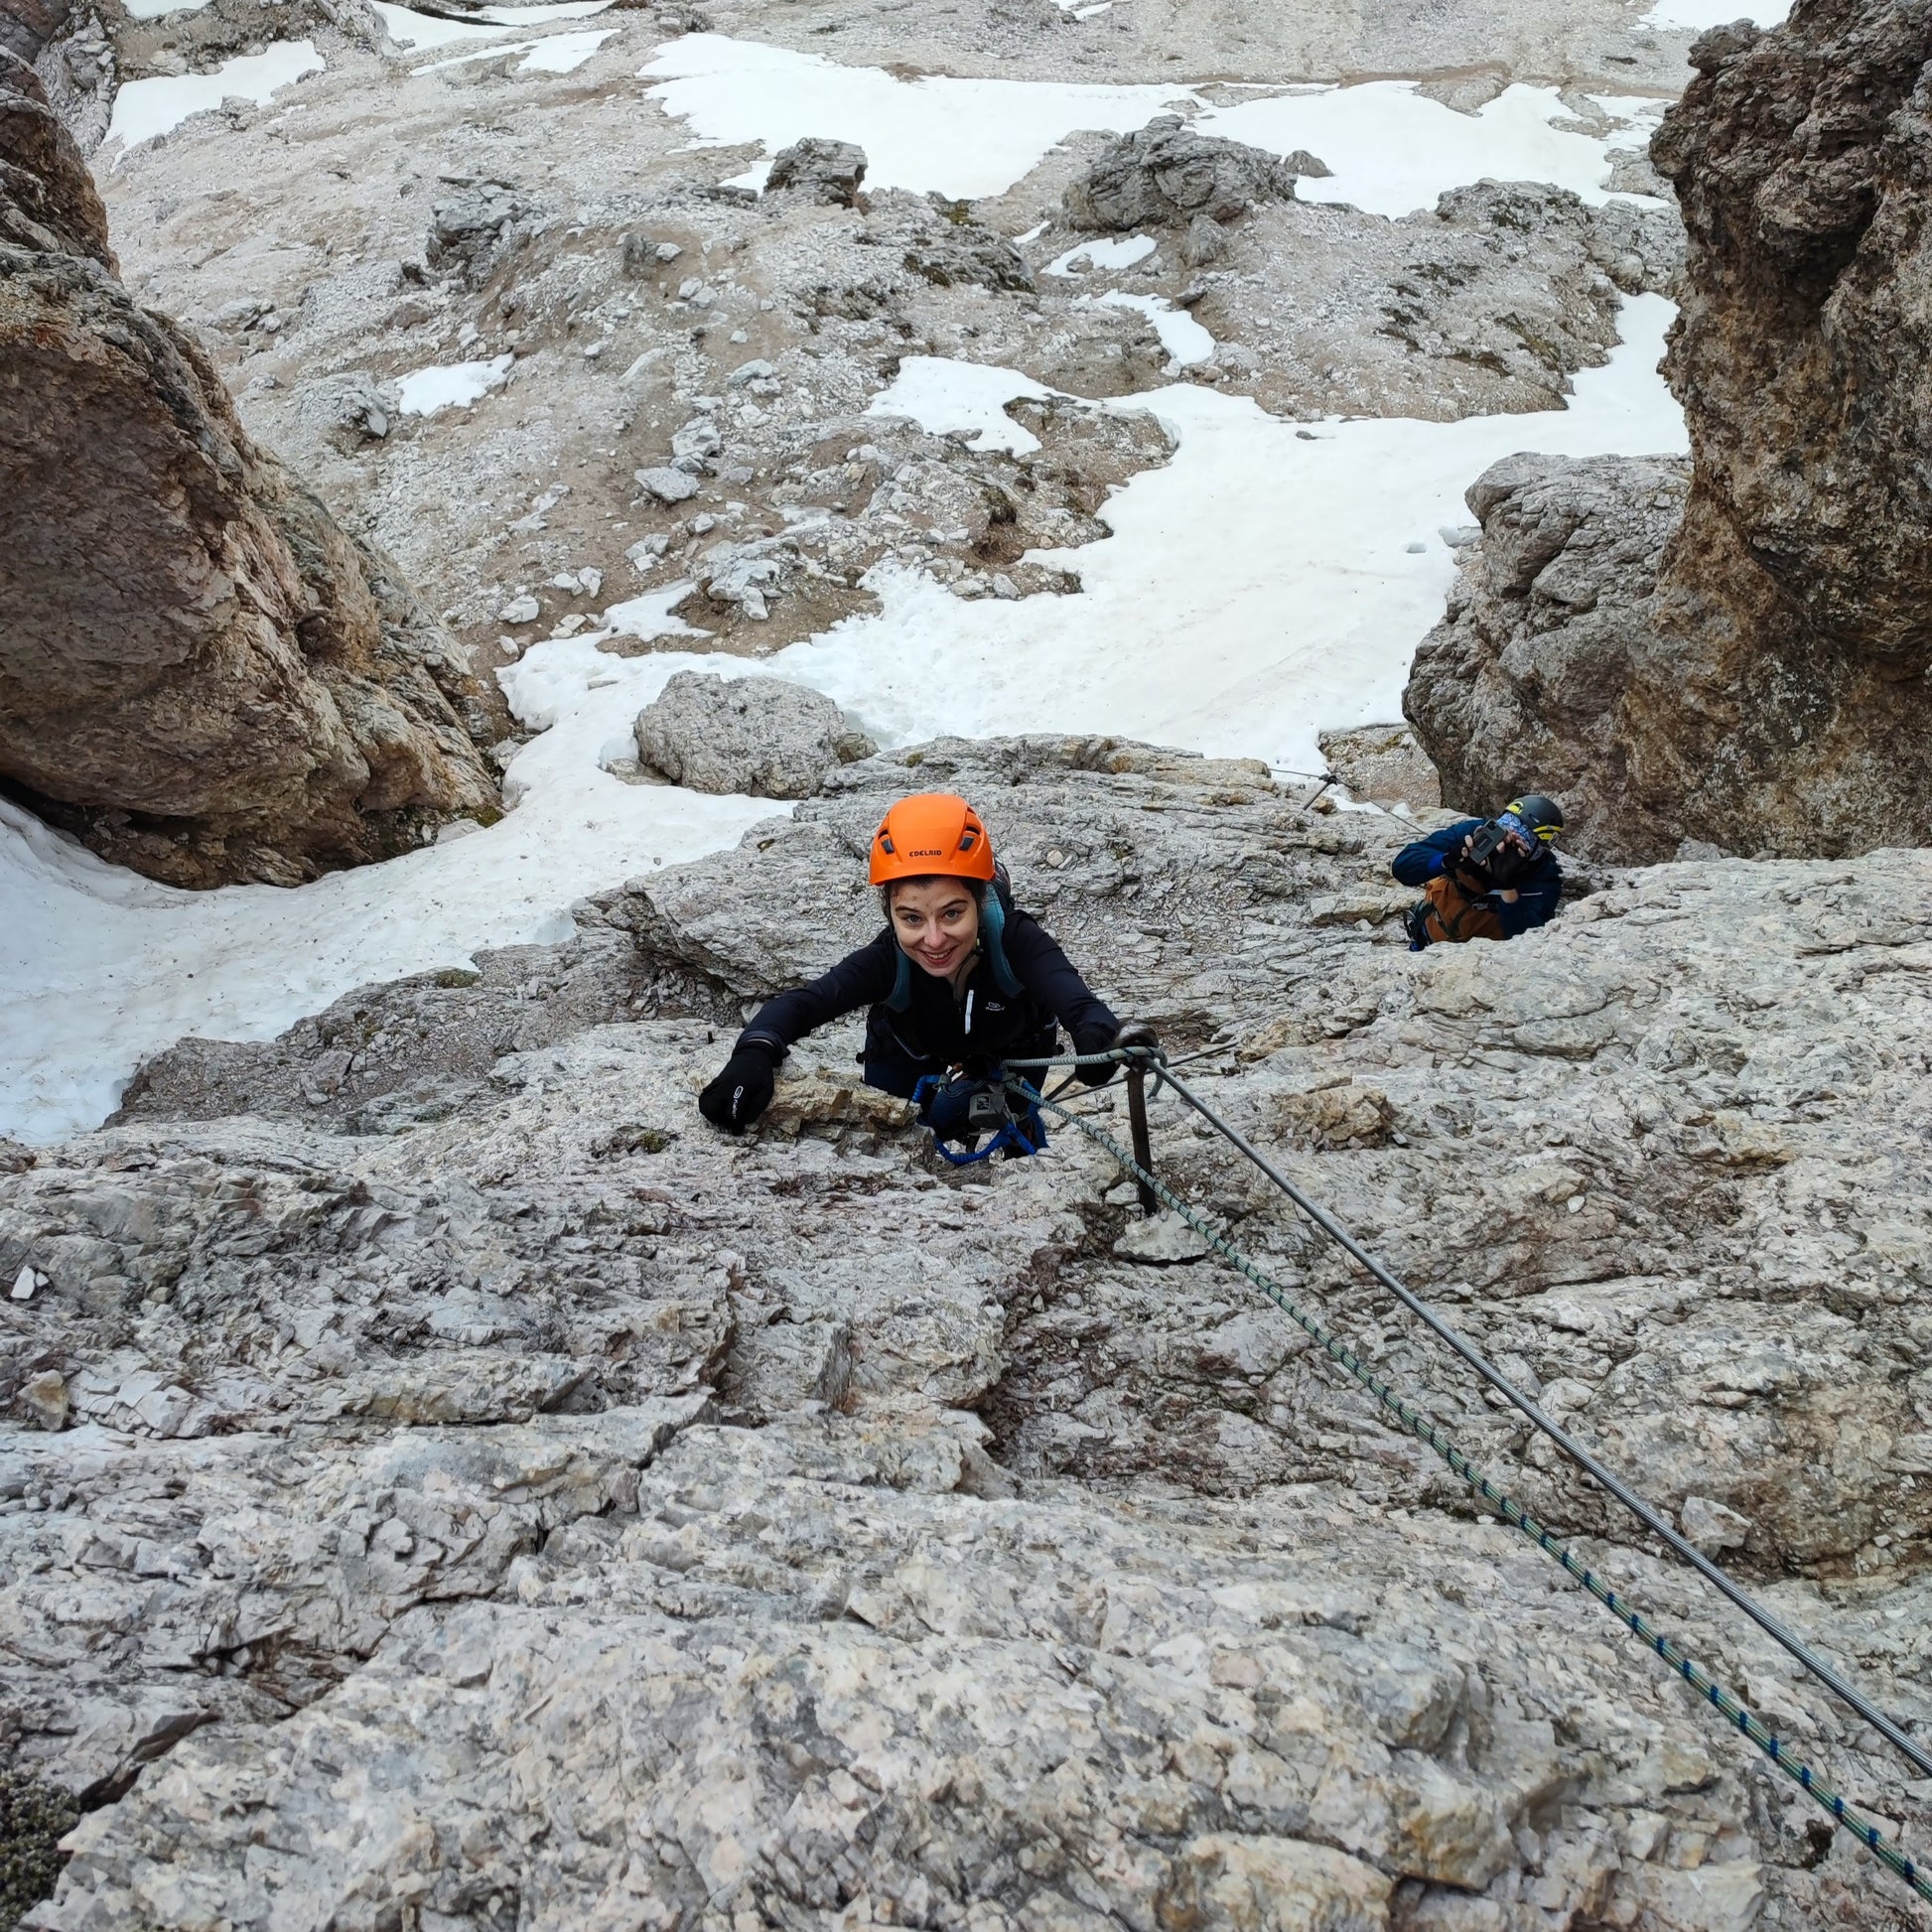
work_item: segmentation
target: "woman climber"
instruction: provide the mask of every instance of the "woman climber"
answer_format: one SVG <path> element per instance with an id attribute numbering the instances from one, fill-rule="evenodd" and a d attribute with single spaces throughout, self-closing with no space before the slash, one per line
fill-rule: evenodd
<path id="1" fill-rule="evenodd" d="M 766 1002 L 739 1037 L 729 1062 L 699 1097 L 701 1113 L 717 1127 L 738 1133 L 756 1121 L 772 1099 L 776 1066 L 802 1035 L 863 1006 L 870 1008 L 862 1061 L 866 1084 L 911 1099 L 920 1083 L 958 1068 L 977 1081 L 1009 1058 L 1046 1058 L 1058 1051 L 1056 1025 L 1063 1026 L 1081 1054 L 1155 1041 L 1147 1027 L 1120 1025 L 1037 921 L 1018 907 L 978 813 L 962 797 L 933 792 L 903 798 L 890 809 L 871 842 L 870 880 L 879 890 L 888 927 L 817 980 Z M 1082 1081 L 1100 1085 L 1115 1071 L 1112 1062 L 1078 1068 Z"/>

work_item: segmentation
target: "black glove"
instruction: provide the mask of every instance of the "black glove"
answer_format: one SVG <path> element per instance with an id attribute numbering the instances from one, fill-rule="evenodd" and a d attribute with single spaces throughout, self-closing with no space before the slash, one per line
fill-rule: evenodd
<path id="1" fill-rule="evenodd" d="M 715 1126 L 732 1133 L 742 1132 L 758 1120 L 772 1099 L 775 1081 L 775 1059 L 769 1048 L 755 1042 L 739 1046 L 718 1076 L 702 1090 L 698 1105 L 703 1116 Z"/>
<path id="2" fill-rule="evenodd" d="M 1151 1047 L 1158 1043 L 1154 1030 L 1145 1023 L 1129 1022 L 1120 1026 L 1105 1043 L 1109 1047 Z M 1077 1068 L 1077 1078 L 1092 1087 L 1104 1084 L 1113 1077 L 1120 1063 L 1111 1061 Z M 1082 1048 L 1083 1052 L 1105 1050 L 1096 1045 Z"/>

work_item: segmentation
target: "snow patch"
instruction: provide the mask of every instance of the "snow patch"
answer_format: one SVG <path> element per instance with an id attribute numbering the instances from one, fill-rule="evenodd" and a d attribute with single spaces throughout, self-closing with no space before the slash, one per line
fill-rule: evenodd
<path id="1" fill-rule="evenodd" d="M 1177 309 L 1167 298 L 1115 290 L 1091 299 L 1099 305 L 1136 310 L 1148 316 L 1169 354 L 1171 368 L 1192 365 L 1210 359 L 1216 345 L 1211 334 L 1188 313 Z"/>
<path id="2" fill-rule="evenodd" d="M 499 59 L 514 53 L 524 53 L 526 57 L 514 70 L 519 73 L 535 71 L 570 72 L 585 63 L 604 42 L 614 37 L 617 30 L 594 31 L 560 34 L 541 39 L 506 43 L 425 64 L 411 69 L 412 74 L 423 74 L 480 61 Z"/>
<path id="3" fill-rule="evenodd" d="M 1086 271 L 1115 272 L 1134 265 L 1155 253 L 1159 243 L 1147 234 L 1130 237 L 1104 237 L 1082 242 L 1067 250 L 1046 266 L 1043 273 L 1066 278 Z"/>
<path id="4" fill-rule="evenodd" d="M 1056 392 L 1009 368 L 929 356 L 904 357 L 895 381 L 870 404 L 867 415 L 908 418 L 934 435 L 970 432 L 969 448 L 1026 455 L 1041 447 L 1037 438 L 1006 414 L 1006 403 L 1024 397 L 1046 399 Z"/>
<path id="5" fill-rule="evenodd" d="M 1604 366 L 1580 372 L 1568 410 L 1448 422 L 1374 418 L 1300 425 L 1271 416 L 1251 400 L 1184 383 L 1104 405 L 1153 411 L 1180 442 L 1172 463 L 1137 476 L 1100 510 L 1113 540 L 1035 556 L 1080 575 L 1081 594 L 964 602 L 924 575 L 888 563 L 866 579 L 884 608 L 782 650 L 760 668 L 819 688 L 893 741 L 1043 731 L 1110 733 L 1315 770 L 1317 731 L 1395 717 L 1415 645 L 1441 618 L 1455 566 L 1439 528 L 1467 522 L 1462 490 L 1494 460 L 1525 449 L 1577 456 L 1685 451 L 1683 416 L 1655 371 L 1673 306 L 1655 295 L 1623 303 L 1623 340 Z M 931 429 L 992 420 L 1002 399 L 1042 393 L 1040 385 L 1013 372 L 909 357 L 876 411 L 913 415 Z"/>
<path id="6" fill-rule="evenodd" d="M 646 641 L 668 635 L 702 638 L 712 634 L 687 622 L 673 614 L 673 607 L 691 594 L 696 585 L 689 580 L 683 580 L 611 607 L 604 612 L 603 621 L 607 634 L 633 636 Z"/>
<path id="7" fill-rule="evenodd" d="M 400 414 L 427 416 L 449 406 L 468 406 L 505 381 L 514 358 L 506 352 L 488 360 L 426 367 L 403 376 L 398 383 Z"/>
<path id="8" fill-rule="evenodd" d="M 1080 130 L 1129 131 L 1194 97 L 1184 85 L 1119 86 L 937 76 L 903 80 L 882 69 L 842 67 L 824 58 L 708 33 L 688 34 L 660 48 L 639 76 L 657 82 L 648 91 L 667 113 L 688 122 L 699 147 L 761 143 L 769 155 L 805 137 L 824 136 L 857 142 L 868 156 L 867 186 L 975 199 L 1005 193 L 1070 133 Z M 763 167 L 746 182 L 761 187 Z"/>
<path id="9" fill-rule="evenodd" d="M 419 13 L 392 0 L 371 0 L 382 19 L 389 38 L 400 48 L 425 51 L 474 39 L 498 39 L 514 30 L 510 24 L 493 24 L 483 15 L 473 21 L 461 21 Z"/>
<path id="10" fill-rule="evenodd" d="M 1603 141 L 1606 152 L 1613 153 L 1645 150 L 1655 133 L 1664 113 L 1674 103 L 1669 97 L 1603 94 L 1587 96 L 1615 125 Z"/>
<path id="11" fill-rule="evenodd" d="M 198 11 L 210 4 L 212 0 L 124 0 L 125 10 L 132 19 L 145 21 L 183 12 Z"/>
<path id="12" fill-rule="evenodd" d="M 533 49 L 515 71 L 522 72 L 539 71 L 565 73 L 573 71 L 591 58 L 604 43 L 615 37 L 617 29 L 554 35 L 534 44 Z"/>
<path id="13" fill-rule="evenodd" d="M 616 0 L 559 0 L 559 4 L 537 5 L 492 5 L 479 9 L 483 19 L 515 27 L 542 25 L 552 21 L 587 18 L 607 11 Z"/>
<path id="14" fill-rule="evenodd" d="M 1458 112 L 1421 93 L 1415 81 L 1392 80 L 1299 89 L 1208 110 L 1192 123 L 1200 133 L 1243 142 L 1279 155 L 1307 149 L 1329 166 L 1330 178 L 1300 180 L 1296 194 L 1307 202 L 1347 205 L 1392 218 L 1433 208 L 1442 193 L 1482 180 L 1548 182 L 1571 190 L 1591 206 L 1612 199 L 1603 184 L 1609 168 L 1604 141 L 1550 125 L 1570 116 L 1556 89 L 1514 83 L 1472 115 Z"/>
<path id="15" fill-rule="evenodd" d="M 277 42 L 258 55 L 232 58 L 209 74 L 148 77 L 123 84 L 116 94 L 107 136 L 130 148 L 173 130 L 191 115 L 218 108 L 226 98 L 239 97 L 259 105 L 266 103 L 277 90 L 325 68 L 326 62 L 311 41 Z"/>

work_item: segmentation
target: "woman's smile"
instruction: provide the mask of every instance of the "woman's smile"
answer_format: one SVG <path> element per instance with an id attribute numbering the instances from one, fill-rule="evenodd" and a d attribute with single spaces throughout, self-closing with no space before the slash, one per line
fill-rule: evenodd
<path id="1" fill-rule="evenodd" d="M 914 957 L 933 974 L 943 974 L 949 971 L 967 948 L 962 941 L 936 933 L 917 942 L 913 948 Z"/>

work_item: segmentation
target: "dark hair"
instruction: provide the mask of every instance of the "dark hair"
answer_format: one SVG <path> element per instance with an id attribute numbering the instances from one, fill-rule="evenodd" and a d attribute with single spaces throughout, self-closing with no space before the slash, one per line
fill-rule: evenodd
<path id="1" fill-rule="evenodd" d="M 927 886 L 948 881 L 958 884 L 965 892 L 978 897 L 983 906 L 985 888 L 977 882 L 945 874 L 926 874 L 895 880 L 879 888 L 882 908 L 888 920 L 892 919 L 896 893 L 901 888 Z"/>

